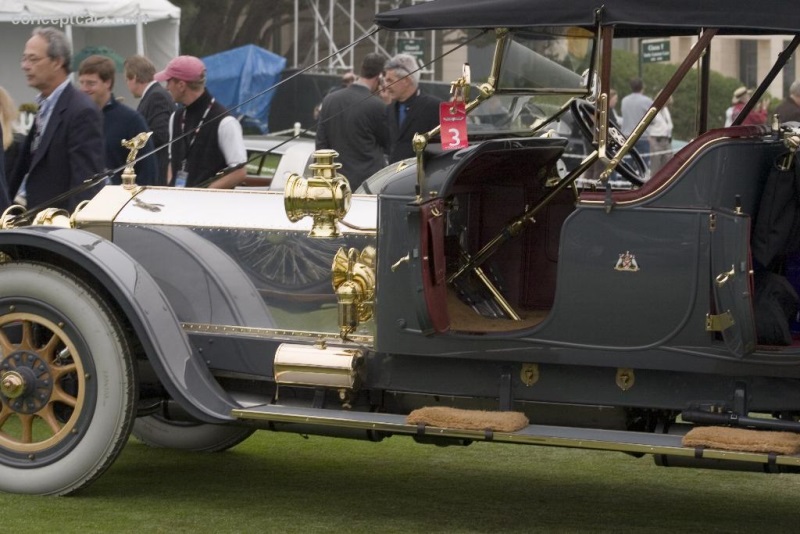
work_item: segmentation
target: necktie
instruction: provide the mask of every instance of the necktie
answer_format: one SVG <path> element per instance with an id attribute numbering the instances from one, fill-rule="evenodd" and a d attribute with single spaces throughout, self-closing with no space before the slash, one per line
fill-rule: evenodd
<path id="1" fill-rule="evenodd" d="M 34 137 L 33 141 L 31 145 L 31 152 L 35 151 L 39 145 L 44 132 L 45 102 L 40 103 L 34 119 L 34 126 L 35 130 Z"/>
<path id="2" fill-rule="evenodd" d="M 401 103 L 400 102 L 398 109 L 399 113 L 398 114 L 398 125 L 402 127 L 405 121 L 407 112 L 408 110 L 407 104 Z"/>
<path id="3" fill-rule="evenodd" d="M 31 143 L 31 152 L 35 151 L 38 148 L 44 134 L 44 130 L 47 125 L 47 117 L 50 112 L 50 101 L 44 99 L 38 100 L 39 107 L 36 111 L 36 115 L 33 120 L 33 127 L 35 128 L 33 136 L 33 143 Z"/>

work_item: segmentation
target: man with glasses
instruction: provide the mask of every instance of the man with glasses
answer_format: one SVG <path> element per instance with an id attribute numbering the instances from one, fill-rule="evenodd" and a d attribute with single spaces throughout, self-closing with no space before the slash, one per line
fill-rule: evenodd
<path id="1" fill-rule="evenodd" d="M 101 112 L 88 96 L 73 87 L 68 78 L 72 53 L 70 43 L 62 32 L 54 28 L 36 28 L 25 46 L 21 62 L 21 66 L 29 86 L 41 91 L 36 99 L 39 107 L 34 124 L 27 137 L 8 185 L 11 198 L 15 197 L 23 183 L 28 207 L 57 207 L 72 210 L 83 200 L 90 198 L 98 191 L 97 187 L 78 192 L 59 202 L 52 202 L 53 198 L 79 186 L 104 168 L 104 142 Z"/>
<path id="2" fill-rule="evenodd" d="M 418 86 L 420 76 L 419 67 L 415 58 L 407 54 L 397 54 L 384 65 L 384 82 L 387 92 L 393 101 L 387 107 L 390 142 L 388 162 L 392 163 L 415 156 L 412 144 L 414 134 L 427 132 L 439 125 L 439 107 L 441 100 L 432 95 L 422 93 Z"/>

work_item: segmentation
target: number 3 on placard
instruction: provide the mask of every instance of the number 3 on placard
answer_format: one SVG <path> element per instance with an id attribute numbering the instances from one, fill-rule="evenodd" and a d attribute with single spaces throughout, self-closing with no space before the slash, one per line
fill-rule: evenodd
<path id="1" fill-rule="evenodd" d="M 456 128 L 452 128 L 448 129 L 449 135 L 450 133 L 451 140 L 448 145 L 450 147 L 459 147 L 461 144 L 460 134 L 460 130 Z"/>
<path id="2" fill-rule="evenodd" d="M 441 147 L 445 150 L 450 150 L 464 148 L 468 147 L 465 105 L 463 102 L 441 102 L 440 107 Z"/>

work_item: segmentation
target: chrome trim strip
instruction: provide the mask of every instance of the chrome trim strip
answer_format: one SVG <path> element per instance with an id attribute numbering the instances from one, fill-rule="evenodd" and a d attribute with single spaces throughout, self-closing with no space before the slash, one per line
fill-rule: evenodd
<path id="1" fill-rule="evenodd" d="M 311 341 L 326 341 L 342 343 L 349 341 L 359 344 L 372 346 L 373 336 L 354 334 L 347 335 L 347 340 L 343 341 L 336 333 L 328 332 L 319 332 L 292 330 L 288 330 L 254 327 L 245 327 L 230 325 L 218 325 L 195 323 L 181 323 L 183 330 L 189 333 L 200 333 L 224 335 L 232 337 L 267 337 L 276 341 L 285 340 L 294 340 L 301 338 Z"/>
<path id="2" fill-rule="evenodd" d="M 494 432 L 489 440 L 499 442 L 650 454 L 661 454 L 674 456 L 695 457 L 696 449 L 681 446 L 681 436 L 626 431 L 582 429 L 544 425 L 531 425 L 518 432 Z M 343 410 L 322 410 L 271 405 L 264 405 L 232 410 L 231 415 L 236 418 L 291 423 L 297 423 L 370 430 L 414 435 L 421 431 L 416 425 L 405 424 L 406 417 L 402 415 L 365 412 L 351 412 Z M 767 464 L 773 461 L 768 454 L 704 449 L 701 458 Z M 479 441 L 487 440 L 486 432 L 425 426 L 423 435 L 441 437 L 469 439 Z M 785 465 L 800 465 L 800 456 L 776 455 L 774 463 Z M 591 439 L 586 436 L 590 434 L 594 435 Z"/>

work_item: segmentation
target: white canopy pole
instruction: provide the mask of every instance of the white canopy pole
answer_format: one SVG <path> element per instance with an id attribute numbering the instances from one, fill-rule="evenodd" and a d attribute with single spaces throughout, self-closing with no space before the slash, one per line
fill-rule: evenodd
<path id="1" fill-rule="evenodd" d="M 136 24 L 136 48 L 137 54 L 143 56 L 145 55 L 144 48 L 144 39 L 143 24 L 140 17 L 139 17 Z"/>

